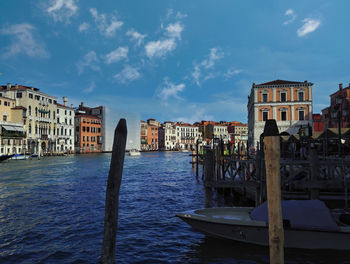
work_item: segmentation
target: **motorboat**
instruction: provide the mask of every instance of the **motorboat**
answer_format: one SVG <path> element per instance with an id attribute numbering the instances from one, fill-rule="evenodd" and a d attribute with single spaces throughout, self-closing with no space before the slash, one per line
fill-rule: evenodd
<path id="1" fill-rule="evenodd" d="M 284 230 L 284 247 L 289 248 L 316 249 L 325 249 L 350 250 L 350 213 L 343 210 L 332 211 L 327 208 L 323 201 L 315 200 L 290 200 L 288 201 L 282 201 L 282 210 Z M 256 208 L 250 207 L 232 207 L 210 208 L 188 211 L 176 215 L 195 229 L 207 235 L 217 237 L 265 246 L 269 245 L 269 239 L 267 203 L 266 202 Z"/>
<path id="2" fill-rule="evenodd" d="M 13 155 L 1 155 L 0 158 L 0 162 L 10 159 Z"/>
<path id="3" fill-rule="evenodd" d="M 129 152 L 129 155 L 132 156 L 140 156 L 141 154 L 139 150 L 135 149 L 131 149 Z"/>
<path id="4" fill-rule="evenodd" d="M 25 154 L 14 154 L 11 158 L 11 160 L 24 160 L 29 159 L 29 155 Z"/>

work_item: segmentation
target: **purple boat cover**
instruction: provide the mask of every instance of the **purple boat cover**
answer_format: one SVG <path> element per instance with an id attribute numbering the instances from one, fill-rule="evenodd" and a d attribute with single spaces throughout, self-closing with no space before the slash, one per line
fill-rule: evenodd
<path id="1" fill-rule="evenodd" d="M 291 228 L 312 229 L 322 230 L 327 231 L 338 231 L 339 228 L 332 216 L 329 210 L 326 206 L 325 203 L 319 200 L 283 200 L 282 203 L 282 212 L 283 220 L 289 220 Z M 265 202 L 251 211 L 251 216 L 250 214 L 252 220 L 263 221 L 268 223 L 268 219 L 267 202 Z"/>

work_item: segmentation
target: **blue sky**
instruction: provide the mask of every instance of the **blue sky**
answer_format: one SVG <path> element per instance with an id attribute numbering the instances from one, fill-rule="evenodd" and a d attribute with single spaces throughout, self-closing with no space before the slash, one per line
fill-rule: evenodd
<path id="1" fill-rule="evenodd" d="M 172 0 L 132 1 L 51 0 L 47 1 L 12 0 L 1 1 L 0 32 L 0 84 L 15 83 L 36 87 L 47 93 L 61 97 L 68 96 L 70 103 L 76 105 L 83 101 L 91 106 L 103 104 L 117 111 L 136 113 L 143 119 L 152 117 L 162 121 L 168 120 L 199 121 L 203 119 L 247 121 L 247 97 L 253 82 L 258 83 L 279 79 L 313 82 L 314 112 L 318 112 L 329 104 L 329 95 L 337 89 L 339 83 L 349 84 L 350 78 L 349 55 L 350 31 L 349 15 L 350 1 L 264 1 L 200 0 L 176 1 Z"/>

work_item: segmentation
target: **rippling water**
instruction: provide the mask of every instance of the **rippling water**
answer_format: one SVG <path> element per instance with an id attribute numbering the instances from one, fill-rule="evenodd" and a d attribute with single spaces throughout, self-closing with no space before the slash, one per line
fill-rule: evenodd
<path id="1" fill-rule="evenodd" d="M 99 154 L 62 157 L 48 157 L 40 160 L 12 161 L 0 164 L 0 263 L 98 263 L 101 250 L 104 213 L 105 191 L 110 159 L 110 154 Z M 116 263 L 268 263 L 268 248 L 261 247 L 206 237 L 193 231 L 190 227 L 174 216 L 178 212 L 205 206 L 203 186 L 196 178 L 190 166 L 188 153 L 172 153 L 156 152 L 154 153 L 144 153 L 139 157 L 126 156 L 119 203 L 119 221 L 116 251 Z M 285 252 L 287 263 L 350 263 L 350 255 L 343 252 L 329 251 L 305 251 L 289 250 Z"/>

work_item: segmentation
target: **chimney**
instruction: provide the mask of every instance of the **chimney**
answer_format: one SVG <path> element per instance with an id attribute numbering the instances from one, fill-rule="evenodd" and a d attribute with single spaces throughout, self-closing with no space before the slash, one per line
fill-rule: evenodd
<path id="1" fill-rule="evenodd" d="M 73 109 L 73 104 L 71 104 L 71 108 Z"/>
<path id="2" fill-rule="evenodd" d="M 18 84 L 15 85 L 16 91 L 19 87 Z"/>
<path id="3" fill-rule="evenodd" d="M 339 85 L 339 89 L 341 92 L 343 88 L 343 84 L 341 82 Z"/>
<path id="4" fill-rule="evenodd" d="M 11 84 L 9 83 L 7 83 L 7 90 L 10 90 L 11 86 Z"/>
<path id="5" fill-rule="evenodd" d="M 82 101 L 80 107 L 83 107 L 84 105 Z"/>
<path id="6" fill-rule="evenodd" d="M 66 96 L 63 96 L 63 100 L 64 106 L 67 106 L 67 102 L 68 100 Z"/>

